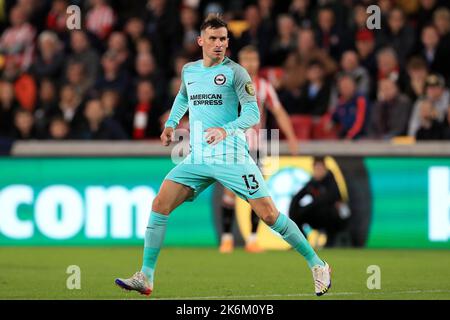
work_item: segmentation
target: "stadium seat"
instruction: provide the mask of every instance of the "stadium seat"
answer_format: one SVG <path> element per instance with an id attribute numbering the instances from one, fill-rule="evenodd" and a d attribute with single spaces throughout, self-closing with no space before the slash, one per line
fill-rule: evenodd
<path id="1" fill-rule="evenodd" d="M 310 140 L 312 137 L 313 120 L 311 116 L 301 115 L 291 115 L 290 117 L 297 139 L 302 140 Z"/>

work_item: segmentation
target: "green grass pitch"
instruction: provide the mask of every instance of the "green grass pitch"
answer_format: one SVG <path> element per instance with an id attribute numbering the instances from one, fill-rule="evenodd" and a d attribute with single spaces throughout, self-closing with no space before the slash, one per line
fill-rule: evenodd
<path id="1" fill-rule="evenodd" d="M 313 295 L 313 286 L 311 274 L 302 258 L 292 251 L 271 251 L 259 254 L 249 254 L 240 249 L 231 254 L 225 255 L 219 254 L 215 248 L 163 248 L 157 266 L 154 292 L 150 298 L 118 288 L 114 283 L 114 277 L 128 277 L 140 268 L 142 251 L 140 247 L 91 247 L 87 248 L 69 247 L 48 247 L 38 248 L 16 247 L 2 247 L 0 251 L 0 299 L 234 299 L 238 300 L 257 299 L 450 299 L 450 253 L 444 250 L 380 250 L 358 249 L 335 249 L 321 250 L 320 254 L 333 267 L 332 286 L 330 293 L 320 298 Z M 68 290 L 66 286 L 67 279 L 70 275 L 66 273 L 68 265 L 78 265 L 81 270 L 81 289 Z M 371 265 L 378 265 L 381 269 L 381 289 L 368 290 L 367 285 L 368 276 L 367 267 Z"/>

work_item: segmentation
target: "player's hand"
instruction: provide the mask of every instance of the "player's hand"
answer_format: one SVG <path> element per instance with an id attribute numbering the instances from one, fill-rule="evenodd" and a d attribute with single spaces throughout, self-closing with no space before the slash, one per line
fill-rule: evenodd
<path id="1" fill-rule="evenodd" d="M 205 131 L 206 133 L 205 138 L 207 143 L 211 145 L 215 145 L 226 138 L 227 134 L 225 130 L 225 129 L 218 127 L 212 127 L 214 128 L 209 128 L 206 130 Z"/>
<path id="2" fill-rule="evenodd" d="M 161 141 L 163 146 L 168 146 L 173 140 L 174 129 L 171 127 L 166 127 L 162 133 L 160 137 Z"/>

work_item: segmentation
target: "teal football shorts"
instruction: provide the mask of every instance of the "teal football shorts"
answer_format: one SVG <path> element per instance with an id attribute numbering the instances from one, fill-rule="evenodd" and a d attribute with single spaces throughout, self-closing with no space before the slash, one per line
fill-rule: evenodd
<path id="1" fill-rule="evenodd" d="M 216 181 L 232 191 L 244 200 L 260 198 L 270 196 L 264 179 L 260 170 L 253 159 L 249 155 L 245 155 L 237 161 L 235 157 L 226 161 L 222 157 L 218 158 L 203 158 L 196 163 L 191 153 L 186 158 L 170 171 L 165 179 L 173 181 L 190 187 L 194 192 L 193 196 L 186 201 L 192 201 L 205 189 Z"/>

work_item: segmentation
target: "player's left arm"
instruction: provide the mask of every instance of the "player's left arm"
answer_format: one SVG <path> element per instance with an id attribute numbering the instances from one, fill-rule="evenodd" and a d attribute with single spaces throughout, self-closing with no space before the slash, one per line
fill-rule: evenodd
<path id="1" fill-rule="evenodd" d="M 268 84 L 267 90 L 268 90 L 267 100 L 269 108 L 268 109 L 274 116 L 277 123 L 280 129 L 286 137 L 288 142 L 289 150 L 292 155 L 298 155 L 298 143 L 293 127 L 292 123 L 285 109 L 279 100 L 277 95 L 272 85 Z"/>
<path id="2" fill-rule="evenodd" d="M 206 140 L 211 144 L 215 144 L 224 139 L 229 135 L 233 135 L 238 131 L 243 131 L 257 124 L 260 120 L 260 115 L 255 94 L 255 91 L 250 77 L 248 73 L 244 68 L 239 66 L 239 67 L 235 69 L 234 77 L 233 81 L 234 89 L 238 97 L 241 108 L 241 113 L 237 119 L 227 123 L 221 128 L 211 128 L 207 129 Z"/>

